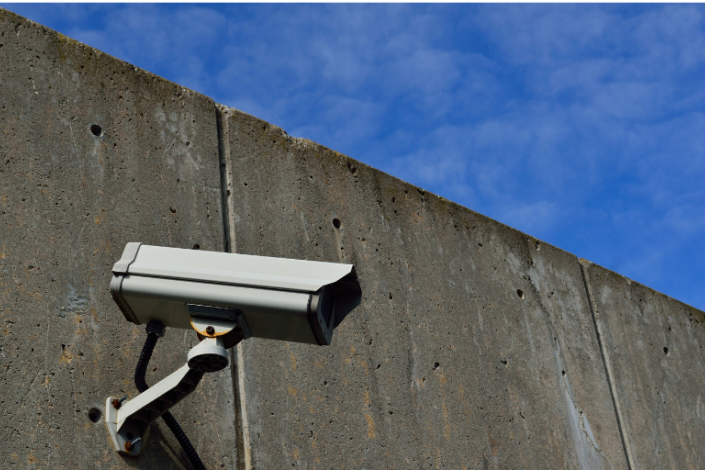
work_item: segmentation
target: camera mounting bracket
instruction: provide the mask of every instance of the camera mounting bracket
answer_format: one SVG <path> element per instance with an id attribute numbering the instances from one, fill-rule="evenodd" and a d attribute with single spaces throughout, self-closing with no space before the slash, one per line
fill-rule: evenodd
<path id="1" fill-rule="evenodd" d="M 139 455 L 148 437 L 150 423 L 155 420 L 195 390 L 204 373 L 216 372 L 228 366 L 228 356 L 221 336 L 205 338 L 188 352 L 188 362 L 180 368 L 130 401 L 123 400 L 110 396 L 106 402 L 106 425 L 116 451 L 123 454 L 134 456 Z"/>

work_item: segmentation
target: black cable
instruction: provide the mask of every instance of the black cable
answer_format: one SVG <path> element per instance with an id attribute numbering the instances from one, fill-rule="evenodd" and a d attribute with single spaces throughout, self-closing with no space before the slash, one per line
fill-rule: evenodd
<path id="1" fill-rule="evenodd" d="M 148 335 L 137 363 L 134 376 L 135 385 L 139 392 L 142 393 L 148 389 L 149 387 L 145 379 L 147 367 L 150 360 L 159 337 L 156 333 L 150 332 Z"/>
<path id="2" fill-rule="evenodd" d="M 163 336 L 163 323 L 160 335 L 152 331 L 151 325 L 148 325 L 148 335 L 137 363 L 135 371 L 134 380 L 136 387 L 141 394 L 149 388 L 145 378 L 147 367 L 152 355 L 155 346 L 160 336 Z M 166 411 L 161 417 L 172 432 L 184 451 L 195 470 L 206 470 L 206 468 L 183 430 L 170 412 Z"/>
<path id="3" fill-rule="evenodd" d="M 197 452 L 190 442 L 188 438 L 176 420 L 171 413 L 168 411 L 161 416 L 164 421 L 177 439 L 192 465 L 197 470 L 206 470 L 205 466 L 202 462 Z"/>

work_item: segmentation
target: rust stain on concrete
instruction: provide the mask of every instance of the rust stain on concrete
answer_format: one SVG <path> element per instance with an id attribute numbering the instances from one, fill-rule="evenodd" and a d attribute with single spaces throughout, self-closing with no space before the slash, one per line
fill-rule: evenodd
<path id="1" fill-rule="evenodd" d="M 497 443 L 493 437 L 492 438 L 491 432 L 489 428 L 486 429 L 486 430 L 488 438 L 488 442 L 490 446 L 491 452 L 493 456 L 497 456 L 498 454 L 498 447 Z"/>

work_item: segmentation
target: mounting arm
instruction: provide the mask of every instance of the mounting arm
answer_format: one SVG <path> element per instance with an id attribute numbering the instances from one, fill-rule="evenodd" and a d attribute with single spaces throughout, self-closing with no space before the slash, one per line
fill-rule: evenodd
<path id="1" fill-rule="evenodd" d="M 109 397 L 106 402 L 106 424 L 116 450 L 121 453 L 134 456 L 139 455 L 148 436 L 150 423 L 155 420 L 195 390 L 204 373 L 220 371 L 228 365 L 227 353 L 220 337 L 207 337 L 189 351 L 187 364 L 131 400 L 124 402 L 114 397 Z"/>

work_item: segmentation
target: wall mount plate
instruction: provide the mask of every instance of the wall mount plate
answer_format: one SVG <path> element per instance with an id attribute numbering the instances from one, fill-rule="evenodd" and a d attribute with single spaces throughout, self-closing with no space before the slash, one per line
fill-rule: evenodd
<path id="1" fill-rule="evenodd" d="M 110 396 L 106 401 L 106 418 L 105 420 L 111 439 L 116 451 L 124 455 L 134 456 L 138 456 L 141 452 L 146 443 L 149 433 L 149 427 L 148 425 L 142 435 L 134 435 L 130 429 L 125 429 L 125 425 L 118 433 L 117 427 L 118 411 L 113 405 L 113 401 L 118 398 Z M 142 438 L 135 443 L 131 450 L 127 451 L 126 444 L 137 438 Z"/>

